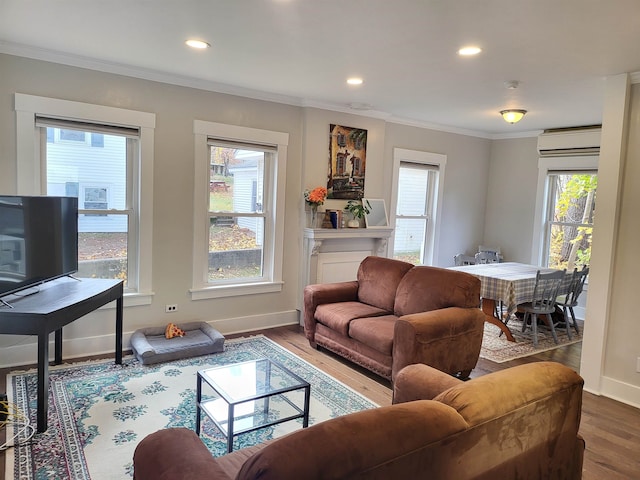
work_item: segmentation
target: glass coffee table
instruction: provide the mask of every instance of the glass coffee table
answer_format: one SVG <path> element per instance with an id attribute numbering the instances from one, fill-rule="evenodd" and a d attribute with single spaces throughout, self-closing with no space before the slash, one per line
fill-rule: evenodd
<path id="1" fill-rule="evenodd" d="M 227 438 L 227 452 L 232 452 L 234 436 L 291 420 L 302 418 L 303 428 L 307 428 L 309 419 L 310 384 L 280 364 L 267 358 L 255 360 L 202 370 L 197 372 L 197 395 L 196 434 L 200 434 L 202 411 L 207 415 Z M 203 397 L 203 384 L 213 392 Z"/>

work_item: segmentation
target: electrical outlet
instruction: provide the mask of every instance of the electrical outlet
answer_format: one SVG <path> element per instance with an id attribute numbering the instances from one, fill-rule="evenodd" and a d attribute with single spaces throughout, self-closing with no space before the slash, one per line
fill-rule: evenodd
<path id="1" fill-rule="evenodd" d="M 165 312 L 168 313 L 172 313 L 177 311 L 178 305 L 176 304 L 167 304 L 165 307 Z"/>
<path id="2" fill-rule="evenodd" d="M 637 357 L 637 363 L 636 372 L 640 373 L 640 357 Z"/>

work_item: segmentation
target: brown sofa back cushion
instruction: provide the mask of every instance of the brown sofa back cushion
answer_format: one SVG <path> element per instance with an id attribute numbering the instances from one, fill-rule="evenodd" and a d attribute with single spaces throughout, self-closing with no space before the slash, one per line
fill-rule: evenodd
<path id="1" fill-rule="evenodd" d="M 468 425 L 455 410 L 438 402 L 426 400 L 419 401 L 367 410 L 321 422 L 278 439 L 272 442 L 248 459 L 238 474 L 235 480 L 311 480 L 364 478 L 393 479 L 407 479 L 426 478 L 425 473 L 429 467 L 429 456 L 424 454 L 431 444 L 443 438 L 466 429 Z"/>
<path id="2" fill-rule="evenodd" d="M 480 280 L 476 277 L 467 273 L 441 268 L 425 266 L 415 266 L 404 275 L 397 288 L 395 298 L 394 313 L 398 316 L 406 315 L 450 307 L 474 308 L 480 306 Z"/>
<path id="3" fill-rule="evenodd" d="M 369 256 L 362 261 L 359 267 L 357 276 L 358 284 L 358 301 L 380 308 L 389 312 L 393 312 L 396 293 L 399 284 L 404 276 L 413 266 L 412 264 L 397 260 L 374 256 Z"/>

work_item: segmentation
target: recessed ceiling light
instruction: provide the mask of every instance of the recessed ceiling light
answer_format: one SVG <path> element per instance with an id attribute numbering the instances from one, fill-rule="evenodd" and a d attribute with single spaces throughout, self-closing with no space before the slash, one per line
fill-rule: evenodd
<path id="1" fill-rule="evenodd" d="M 210 47 L 211 45 L 208 43 L 200 40 L 190 39 L 185 42 L 185 44 L 189 46 L 196 49 L 205 49 Z"/>
<path id="2" fill-rule="evenodd" d="M 471 56 L 479 54 L 482 50 L 481 48 L 474 46 L 467 46 L 469 47 L 464 47 L 458 50 L 459 55 L 464 56 Z"/>
<path id="3" fill-rule="evenodd" d="M 356 77 L 353 77 L 346 80 L 349 85 L 361 85 L 363 82 L 364 81 L 360 78 Z"/>

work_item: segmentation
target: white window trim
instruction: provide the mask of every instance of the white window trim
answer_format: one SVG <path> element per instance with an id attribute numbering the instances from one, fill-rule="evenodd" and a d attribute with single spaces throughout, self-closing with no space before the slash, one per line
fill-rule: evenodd
<path id="1" fill-rule="evenodd" d="M 194 235 L 192 288 L 190 290 L 192 300 L 208 299 L 251 294 L 278 292 L 282 290 L 282 264 L 284 256 L 284 215 L 275 214 L 284 212 L 285 204 L 286 166 L 289 135 L 285 133 L 198 120 L 194 120 L 194 149 L 195 153 L 194 184 Z M 275 210 L 271 212 L 274 229 L 274 240 L 271 255 L 273 262 L 273 277 L 271 281 L 229 285 L 210 285 L 207 281 L 207 241 L 208 197 L 209 191 L 208 184 L 210 163 L 207 139 L 213 137 L 233 141 L 275 145 L 277 149 L 277 164 L 273 166 L 275 170 L 273 192 L 275 203 Z"/>
<path id="2" fill-rule="evenodd" d="M 425 240 L 427 248 L 424 255 L 424 265 L 432 265 L 439 252 L 440 222 L 444 193 L 441 187 L 444 183 L 445 168 L 447 161 L 447 155 L 399 148 L 393 148 L 393 169 L 392 190 L 390 211 L 391 227 L 395 230 L 396 217 L 398 198 L 398 188 L 399 172 L 401 161 L 437 167 L 438 171 L 437 179 L 434 184 L 437 194 L 434 198 L 433 213 L 433 217 L 428 224 Z M 389 253 L 393 254 L 395 238 L 393 234 L 389 240 Z"/>
<path id="3" fill-rule="evenodd" d="M 543 237 L 545 226 L 545 213 L 547 209 L 548 187 L 547 176 L 550 171 L 564 171 L 597 170 L 598 166 L 599 156 L 595 155 L 589 156 L 561 157 L 539 158 L 538 165 L 538 178 L 536 198 L 536 207 L 534 219 L 532 248 L 531 257 L 531 264 L 536 265 L 540 265 L 544 256 L 544 242 Z"/>
<path id="4" fill-rule="evenodd" d="M 152 289 L 153 172 L 155 114 L 118 108 L 15 93 L 17 169 L 17 194 L 22 195 L 37 195 L 42 193 L 42 181 L 39 137 L 35 133 L 35 116 L 39 115 L 105 124 L 132 126 L 139 128 L 140 161 L 139 178 L 132 178 L 132 182 L 140 184 L 139 200 L 139 238 L 138 291 L 134 293 L 127 293 L 124 300 L 125 306 L 150 305 L 153 294 Z"/>

